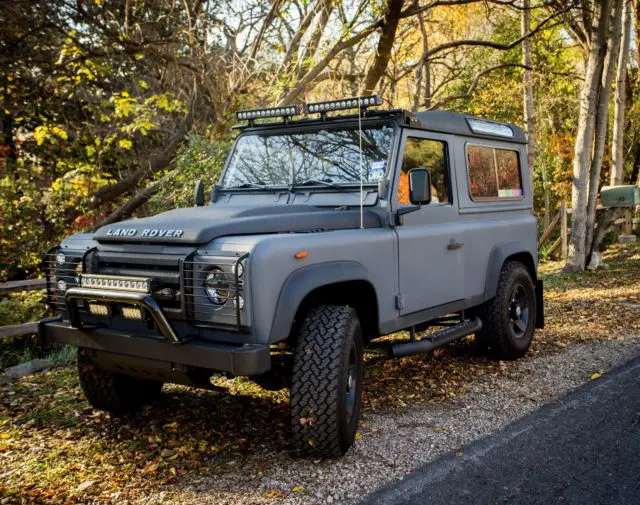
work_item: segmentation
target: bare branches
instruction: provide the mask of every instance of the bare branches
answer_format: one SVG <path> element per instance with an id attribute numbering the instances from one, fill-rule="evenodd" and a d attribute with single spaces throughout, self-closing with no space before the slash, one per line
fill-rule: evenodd
<path id="1" fill-rule="evenodd" d="M 432 103 L 429 109 L 437 109 L 448 103 L 458 100 L 467 99 L 471 97 L 478 86 L 481 79 L 485 76 L 497 70 L 507 68 L 513 67 L 527 69 L 531 68 L 519 63 L 505 63 L 503 64 L 495 65 L 479 72 L 475 75 L 470 86 L 465 93 L 449 96 Z"/>

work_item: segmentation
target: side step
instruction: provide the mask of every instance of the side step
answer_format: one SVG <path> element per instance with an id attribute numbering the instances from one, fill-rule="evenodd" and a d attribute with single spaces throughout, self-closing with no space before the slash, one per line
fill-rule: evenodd
<path id="1" fill-rule="evenodd" d="M 390 357 L 396 357 L 407 356 L 416 354 L 429 352 L 437 348 L 474 333 L 478 331 L 482 328 L 482 323 L 480 319 L 476 317 L 427 336 L 418 341 L 412 341 L 404 343 L 393 344 L 389 350 Z"/>

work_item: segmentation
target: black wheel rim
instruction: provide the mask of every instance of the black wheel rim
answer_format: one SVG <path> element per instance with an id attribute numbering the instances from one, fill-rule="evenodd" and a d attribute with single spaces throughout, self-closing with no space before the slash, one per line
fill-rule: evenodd
<path id="1" fill-rule="evenodd" d="M 529 298 L 526 290 L 523 285 L 518 283 L 512 289 L 509 303 L 508 314 L 509 320 L 513 333 L 517 339 L 524 336 L 527 330 L 529 322 L 530 309 Z"/>
<path id="2" fill-rule="evenodd" d="M 352 421 L 356 408 L 358 385 L 359 376 L 358 375 L 358 355 L 356 343 L 352 341 L 349 354 L 349 360 L 346 372 L 346 380 L 345 403 L 347 417 L 349 424 Z"/>

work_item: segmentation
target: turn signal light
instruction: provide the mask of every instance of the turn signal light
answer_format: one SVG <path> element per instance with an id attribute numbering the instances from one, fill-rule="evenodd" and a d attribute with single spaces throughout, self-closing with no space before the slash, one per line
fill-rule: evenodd
<path id="1" fill-rule="evenodd" d="M 305 250 L 297 252 L 294 256 L 296 258 L 294 259 L 300 260 L 305 259 L 310 254 Z"/>

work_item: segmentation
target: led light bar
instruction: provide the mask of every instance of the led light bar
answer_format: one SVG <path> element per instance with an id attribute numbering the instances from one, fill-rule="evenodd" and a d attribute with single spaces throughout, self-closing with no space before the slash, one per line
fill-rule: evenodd
<path id="1" fill-rule="evenodd" d="M 509 138 L 513 138 L 514 134 L 513 130 L 508 125 L 482 120 L 470 118 L 467 118 L 468 124 L 473 132 L 479 134 L 485 134 Z"/>
<path id="2" fill-rule="evenodd" d="M 307 113 L 324 113 L 337 110 L 345 110 L 357 108 L 365 108 L 373 106 L 378 106 L 382 104 L 381 98 L 377 95 L 373 95 L 369 96 L 364 96 L 321 102 L 306 104 L 305 109 Z"/>
<path id="3" fill-rule="evenodd" d="M 242 110 L 235 113 L 238 120 L 251 120 L 267 118 L 282 117 L 287 117 L 301 114 L 301 109 L 300 105 L 295 105 L 291 106 L 278 107 L 270 108 L 258 109 Z"/>
<path id="4" fill-rule="evenodd" d="M 110 289 L 124 291 L 131 291 L 145 293 L 151 293 L 151 279 L 147 278 L 127 277 L 103 275 L 80 274 L 80 285 L 85 288 L 102 289 Z"/>

